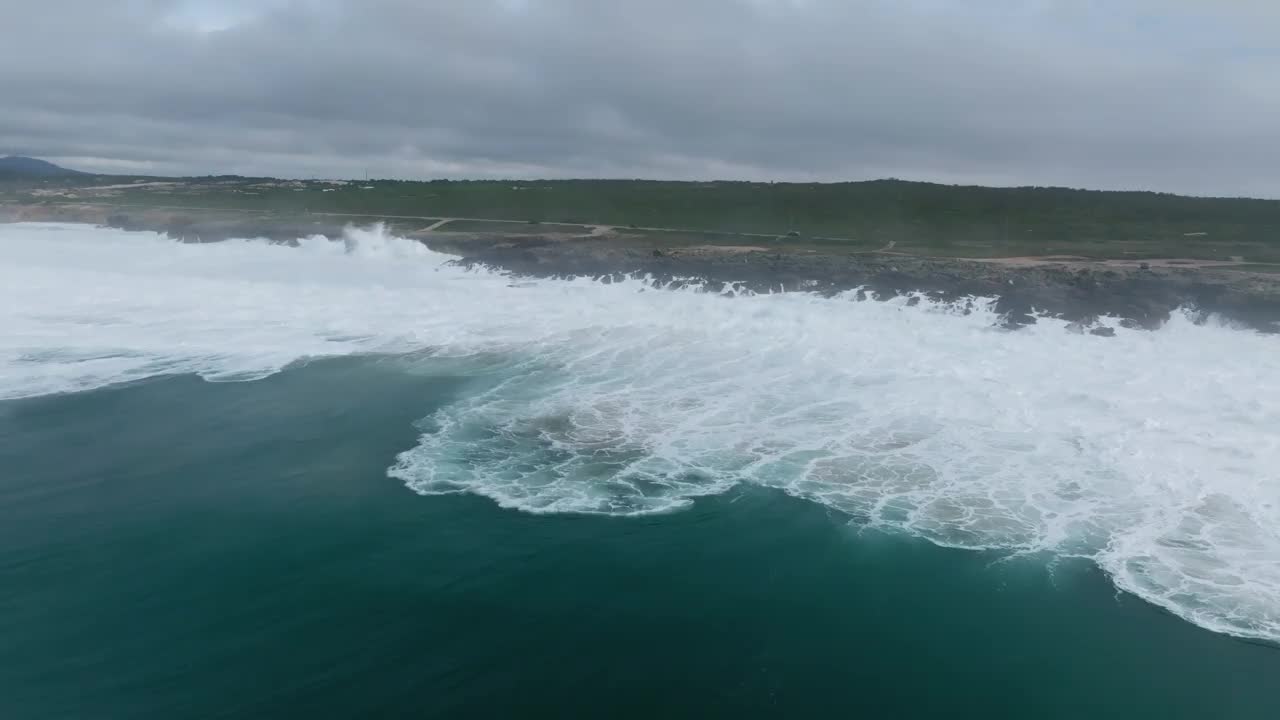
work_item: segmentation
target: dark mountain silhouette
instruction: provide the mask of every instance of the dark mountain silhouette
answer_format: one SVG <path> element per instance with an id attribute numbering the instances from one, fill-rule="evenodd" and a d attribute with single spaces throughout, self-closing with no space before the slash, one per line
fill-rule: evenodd
<path id="1" fill-rule="evenodd" d="M 78 171 L 68 169 L 40 159 L 20 156 L 9 156 L 0 158 L 0 178 L 46 178 L 78 176 L 88 174 Z"/>

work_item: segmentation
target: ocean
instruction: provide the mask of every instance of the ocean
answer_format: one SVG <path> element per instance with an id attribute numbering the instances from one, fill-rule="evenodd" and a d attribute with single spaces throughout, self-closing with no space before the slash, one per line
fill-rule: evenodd
<path id="1" fill-rule="evenodd" d="M 286 246 L 253 240 L 184 245 L 151 233 L 34 223 L 0 225 L 0 718 L 703 717 L 1280 718 L 1280 339 L 1180 312 L 1158 331 L 1133 330 L 1104 317 L 1115 337 L 1096 337 L 1051 317 L 1016 331 L 1000 329 L 988 298 L 961 303 L 663 288 L 646 281 L 530 280 L 452 266 L 448 257 L 374 227 Z"/>

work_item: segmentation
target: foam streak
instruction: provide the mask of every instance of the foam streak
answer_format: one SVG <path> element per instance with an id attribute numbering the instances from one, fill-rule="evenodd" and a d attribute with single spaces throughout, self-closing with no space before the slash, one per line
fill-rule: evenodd
<path id="1" fill-rule="evenodd" d="M 157 236 L 75 226 L 0 225 L 0 399 L 67 392 L 166 373 L 197 373 L 214 381 L 265 377 L 300 358 L 368 353 L 425 353 L 423 364 L 450 362 L 468 369 L 481 387 L 429 418 L 420 443 L 400 456 L 389 472 L 420 493 L 473 492 L 520 511 L 633 515 L 680 510 L 698 497 L 751 481 L 847 512 L 861 523 L 916 534 L 943 546 L 1092 557 L 1119 586 L 1211 630 L 1280 642 L 1280 339 L 1178 316 L 1157 332 L 1117 329 L 1113 339 L 1075 333 L 1052 318 L 1016 332 L 1000 331 L 989 301 L 976 300 L 971 310 L 906 299 L 877 302 L 794 294 L 728 296 L 691 290 L 658 290 L 643 282 L 525 281 L 452 267 L 446 257 L 377 230 L 350 230 L 341 243 L 310 237 L 294 248 L 249 241 L 185 246 Z"/>

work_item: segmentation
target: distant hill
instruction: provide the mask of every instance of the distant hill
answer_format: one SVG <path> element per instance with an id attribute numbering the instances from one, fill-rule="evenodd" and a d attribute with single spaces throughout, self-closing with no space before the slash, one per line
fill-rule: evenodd
<path id="1" fill-rule="evenodd" d="M 46 161 L 34 158 L 19 156 L 0 157 L 0 178 L 46 178 L 80 176 L 88 173 L 68 169 Z"/>

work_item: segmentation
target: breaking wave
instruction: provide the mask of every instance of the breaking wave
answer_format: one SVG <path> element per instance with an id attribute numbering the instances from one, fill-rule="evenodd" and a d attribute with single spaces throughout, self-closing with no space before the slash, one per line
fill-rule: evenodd
<path id="1" fill-rule="evenodd" d="M 1091 558 L 1123 588 L 1210 630 L 1280 642 L 1280 339 L 1177 315 L 1157 332 L 1116 328 L 1111 339 L 1073 332 L 1067 323 L 1049 318 L 1016 332 L 1000 330 L 990 301 L 974 300 L 968 309 L 911 298 L 859 302 L 854 295 L 711 293 L 692 288 L 660 290 L 645 281 L 514 281 L 499 273 L 463 270 L 418 244 L 371 230 L 350 229 L 341 243 L 315 236 L 290 247 L 252 240 L 203 245 L 173 243 L 157 235 L 53 224 L 0 225 L 0 399 L 75 391 L 162 374 L 194 372 L 210 380 L 247 380 L 267 376 L 302 358 L 372 353 L 411 354 L 427 367 L 444 362 L 476 381 L 468 394 L 424 420 L 419 445 L 403 452 L 388 472 L 422 494 L 469 492 L 522 511 L 635 515 L 674 511 L 741 482 L 770 486 L 847 513 L 862 525 L 910 533 L 944 546 Z"/>

